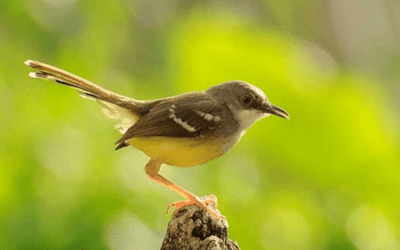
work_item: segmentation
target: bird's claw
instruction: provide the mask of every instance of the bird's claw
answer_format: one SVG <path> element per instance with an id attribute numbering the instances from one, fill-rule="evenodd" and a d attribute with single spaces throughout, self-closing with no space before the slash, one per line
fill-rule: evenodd
<path id="1" fill-rule="evenodd" d="M 213 195 L 209 195 L 211 196 L 205 196 L 200 198 L 196 196 L 190 197 L 192 198 L 188 200 L 175 202 L 171 204 L 167 207 L 167 215 L 172 207 L 176 207 L 175 208 L 174 214 L 176 214 L 178 210 L 186 206 L 191 205 L 196 205 L 204 209 L 212 214 L 217 219 L 221 217 L 221 216 L 216 214 L 209 206 L 216 208 L 217 206 L 217 197 Z"/>

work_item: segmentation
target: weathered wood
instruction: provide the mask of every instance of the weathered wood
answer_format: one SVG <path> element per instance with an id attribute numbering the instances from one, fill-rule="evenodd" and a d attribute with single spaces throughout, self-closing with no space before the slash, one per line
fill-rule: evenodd
<path id="1" fill-rule="evenodd" d="M 217 219 L 212 215 L 208 213 L 202 208 L 195 205 L 191 205 L 182 208 L 175 213 L 170 220 L 165 238 L 161 250 L 199 250 L 240 250 L 238 244 L 228 238 L 228 223 L 225 217 L 221 215 L 221 218 Z M 209 207 L 218 214 L 220 213 L 213 204 L 208 204 Z M 208 197 L 202 197 L 203 200 Z"/>

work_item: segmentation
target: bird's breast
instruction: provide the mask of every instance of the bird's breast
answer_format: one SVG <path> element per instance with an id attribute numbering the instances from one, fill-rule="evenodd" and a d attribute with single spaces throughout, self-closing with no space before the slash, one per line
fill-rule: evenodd
<path id="1" fill-rule="evenodd" d="M 190 138 L 181 138 L 159 137 L 135 137 L 129 141 L 129 144 L 137 148 L 142 151 L 151 158 L 156 158 L 161 160 L 168 165 L 182 167 L 190 167 L 199 165 L 207 162 L 222 155 L 226 152 L 225 148 L 226 144 L 219 141 L 207 141 Z"/>

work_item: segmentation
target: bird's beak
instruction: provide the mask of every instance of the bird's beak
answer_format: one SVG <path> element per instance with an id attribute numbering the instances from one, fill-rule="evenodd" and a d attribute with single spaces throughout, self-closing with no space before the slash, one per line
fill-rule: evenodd
<path id="1" fill-rule="evenodd" d="M 275 115 L 281 117 L 285 119 L 290 119 L 290 115 L 284 110 L 274 105 L 270 104 L 264 106 L 263 111 L 266 113 Z"/>

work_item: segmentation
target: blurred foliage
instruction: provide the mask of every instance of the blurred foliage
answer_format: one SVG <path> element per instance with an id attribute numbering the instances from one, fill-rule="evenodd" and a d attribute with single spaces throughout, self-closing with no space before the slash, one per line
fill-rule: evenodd
<path id="1" fill-rule="evenodd" d="M 219 198 L 219 209 L 229 219 L 231 239 L 237 240 L 242 249 L 399 249 L 400 215 L 400 137 L 397 100 L 394 95 L 398 92 L 398 47 L 384 47 L 392 63 L 384 64 L 375 72 L 357 64 L 357 60 L 346 61 L 346 55 L 334 52 L 339 41 L 333 40 L 325 48 L 318 45 L 322 36 L 302 35 L 310 40 L 303 40 L 290 28 L 307 25 L 301 21 L 308 20 L 319 33 L 316 17 L 295 19 L 308 14 L 308 1 L 292 1 L 293 5 L 276 1 L 235 1 L 236 7 L 225 1 L 52 1 L 48 0 L 0 2 L 0 115 L 2 127 L 0 136 L 0 249 L 160 249 L 169 218 L 165 213 L 166 205 L 182 198 L 147 179 L 143 170 L 148 157 L 131 148 L 115 151 L 113 144 L 121 135 L 113 129 L 113 122 L 102 116 L 100 104 L 80 98 L 74 91 L 48 81 L 30 79 L 27 74 L 31 70 L 22 63 L 28 59 L 43 61 L 79 75 L 115 92 L 140 99 L 155 99 L 188 91 L 203 90 L 215 84 L 229 80 L 239 79 L 253 83 L 265 91 L 271 102 L 287 110 L 292 118 L 288 121 L 272 117 L 256 123 L 242 140 L 229 154 L 199 167 L 184 169 L 165 167 L 161 170 L 167 177 L 198 195 L 216 194 Z M 315 5 L 322 6 L 322 0 Z"/>

